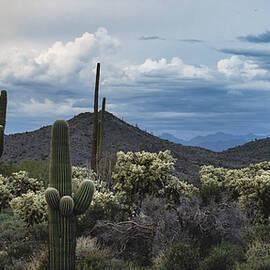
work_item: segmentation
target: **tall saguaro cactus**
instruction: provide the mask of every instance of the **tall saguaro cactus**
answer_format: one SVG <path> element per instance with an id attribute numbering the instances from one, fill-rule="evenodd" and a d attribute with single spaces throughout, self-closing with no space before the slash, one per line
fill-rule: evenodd
<path id="1" fill-rule="evenodd" d="M 94 110 L 93 129 L 92 135 L 91 152 L 91 169 L 97 172 L 97 149 L 98 131 L 98 94 L 99 88 L 100 70 L 100 63 L 97 63 L 96 74 L 95 92 L 94 95 Z"/>
<path id="2" fill-rule="evenodd" d="M 0 157 L 2 156 L 4 147 L 4 133 L 6 121 L 6 117 L 7 99 L 7 94 L 6 90 L 2 90 L 1 92 L 0 101 Z"/>
<path id="3" fill-rule="evenodd" d="M 45 196 L 48 206 L 49 236 L 49 250 L 50 270 L 75 270 L 75 264 L 76 232 L 76 216 L 85 212 L 90 205 L 94 191 L 94 186 L 91 180 L 84 180 L 73 198 L 72 197 L 72 170 L 70 158 L 69 141 L 69 130 L 68 125 L 64 120 L 59 119 L 52 125 L 51 140 L 51 150 L 49 174 L 49 186 L 45 192 Z"/>

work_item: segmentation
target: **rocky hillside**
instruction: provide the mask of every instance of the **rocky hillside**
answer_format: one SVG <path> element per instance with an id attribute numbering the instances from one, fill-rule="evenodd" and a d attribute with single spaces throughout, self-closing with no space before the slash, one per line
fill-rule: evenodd
<path id="1" fill-rule="evenodd" d="M 200 166 L 206 164 L 213 164 L 214 166 L 233 167 L 239 167 L 248 165 L 251 162 L 270 160 L 270 139 L 261 140 L 219 153 L 197 147 L 184 146 L 180 144 L 175 144 L 152 135 L 119 119 L 110 113 L 106 112 L 105 117 L 105 125 L 104 151 L 114 153 L 121 150 L 125 152 L 130 151 L 139 151 L 143 150 L 153 152 L 169 149 L 174 157 L 177 159 L 176 166 L 176 172 L 182 179 L 191 180 L 197 179 Z M 5 136 L 5 150 L 1 160 L 7 161 L 10 160 L 17 162 L 27 159 L 47 160 L 49 155 L 50 137 L 51 126 L 46 126 L 34 131 L 9 135 Z M 91 138 L 93 123 L 93 114 L 86 112 L 78 115 L 68 121 L 70 129 L 71 156 L 73 165 L 84 165 L 89 164 L 91 149 Z M 256 144 L 260 145 L 259 149 Z"/>

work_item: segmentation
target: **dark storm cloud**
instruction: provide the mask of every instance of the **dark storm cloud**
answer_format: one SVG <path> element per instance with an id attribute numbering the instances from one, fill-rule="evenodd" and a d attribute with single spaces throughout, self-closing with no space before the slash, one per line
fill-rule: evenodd
<path id="1" fill-rule="evenodd" d="M 270 43 L 270 31 L 266 31 L 262 33 L 257 35 L 252 35 L 252 34 L 245 36 L 238 37 L 239 40 L 245 41 L 253 43 Z"/>

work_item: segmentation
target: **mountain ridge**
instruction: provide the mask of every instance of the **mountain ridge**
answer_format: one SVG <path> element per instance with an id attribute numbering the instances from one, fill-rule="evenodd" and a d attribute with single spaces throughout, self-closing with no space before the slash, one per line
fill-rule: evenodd
<path id="1" fill-rule="evenodd" d="M 200 166 L 205 165 L 213 165 L 217 167 L 238 168 L 246 166 L 253 161 L 259 161 L 270 160 L 270 139 L 264 142 L 260 142 L 260 145 L 267 145 L 266 149 L 257 153 L 253 150 L 257 146 L 252 144 L 242 148 L 235 148 L 219 153 L 203 148 L 190 146 L 185 146 L 164 140 L 159 138 L 125 122 L 108 112 L 105 113 L 104 134 L 104 152 L 108 152 L 115 153 L 119 151 L 142 151 L 157 152 L 166 150 L 170 150 L 172 155 L 176 158 L 175 173 L 183 180 L 187 180 L 192 182 L 198 179 Z M 37 130 L 28 132 L 5 135 L 5 146 L 2 158 L 3 161 L 13 160 L 15 162 L 19 162 L 26 159 L 47 160 L 49 156 L 50 144 L 50 136 L 51 126 L 45 126 Z M 91 149 L 91 141 L 93 122 L 93 113 L 86 112 L 75 116 L 67 121 L 69 125 L 70 129 L 71 160 L 73 165 L 77 165 L 84 166 L 89 164 Z"/>
<path id="2" fill-rule="evenodd" d="M 158 136 L 163 139 L 169 140 L 169 141 L 182 144 L 186 146 L 197 146 L 211 150 L 217 152 L 225 151 L 226 150 L 249 142 L 253 140 L 260 139 L 267 137 L 268 136 L 263 136 L 252 134 L 252 133 L 240 135 L 235 135 L 227 133 L 221 132 L 216 132 L 216 133 L 203 136 L 198 136 L 194 137 L 189 140 L 186 140 L 180 139 L 169 133 L 162 133 L 162 134 Z"/>

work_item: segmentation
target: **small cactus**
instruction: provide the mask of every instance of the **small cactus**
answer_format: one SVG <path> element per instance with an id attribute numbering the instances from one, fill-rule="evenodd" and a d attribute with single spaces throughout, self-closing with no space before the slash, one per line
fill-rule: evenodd
<path id="1" fill-rule="evenodd" d="M 70 157 L 69 144 L 69 131 L 67 123 L 64 120 L 60 119 L 53 124 L 51 136 L 51 150 L 49 176 L 49 186 L 45 192 L 45 196 L 48 206 L 49 236 L 49 250 L 50 270 L 75 270 L 75 264 L 76 232 L 76 216 L 85 212 L 90 205 L 94 191 L 94 186 L 91 180 L 84 180 L 81 184 L 73 199 L 72 196 L 72 178 Z"/>

